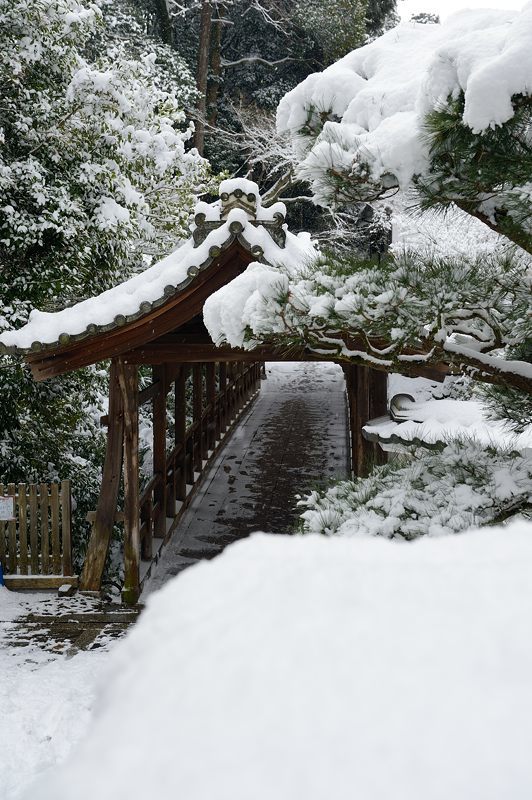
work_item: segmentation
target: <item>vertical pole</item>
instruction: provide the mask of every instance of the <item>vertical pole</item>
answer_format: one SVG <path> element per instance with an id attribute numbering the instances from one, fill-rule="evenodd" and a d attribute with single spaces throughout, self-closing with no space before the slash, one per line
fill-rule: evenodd
<path id="1" fill-rule="evenodd" d="M 227 365 L 225 361 L 219 364 L 219 381 L 220 403 L 220 432 L 225 433 L 227 426 Z"/>
<path id="2" fill-rule="evenodd" d="M 215 362 L 206 363 L 206 400 L 208 408 L 207 440 L 206 445 L 208 450 L 214 450 L 216 442 L 216 394 L 215 371 Z"/>
<path id="3" fill-rule="evenodd" d="M 388 375 L 386 372 L 370 369 L 369 374 L 370 396 L 369 394 L 370 408 L 369 418 L 372 419 L 386 415 L 388 411 L 387 393 L 388 381 Z M 387 453 L 383 451 L 377 441 L 373 445 L 373 457 L 375 465 L 381 465 L 387 462 Z"/>
<path id="4" fill-rule="evenodd" d="M 201 472 L 202 468 L 203 448 L 202 402 L 202 371 L 201 364 L 197 363 L 193 367 L 193 420 L 195 427 L 194 467 L 197 472 Z"/>
<path id="5" fill-rule="evenodd" d="M 152 374 L 153 382 L 157 384 L 157 390 L 153 399 L 153 472 L 159 479 L 154 488 L 154 505 L 156 509 L 156 517 L 154 529 L 154 536 L 164 539 L 166 532 L 166 430 L 167 426 L 166 411 L 167 379 L 167 371 L 165 365 L 158 365 L 152 367 Z"/>
<path id="6" fill-rule="evenodd" d="M 72 575 L 72 560 L 71 537 L 71 489 L 69 480 L 63 480 L 61 483 L 61 514 L 62 536 L 63 570 L 63 575 L 68 576 Z"/>
<path id="7" fill-rule="evenodd" d="M 119 383 L 117 360 L 113 360 L 110 367 L 108 426 L 106 451 L 98 504 L 80 580 L 80 589 L 87 591 L 99 591 L 114 524 L 122 469 L 124 416 L 123 401 Z M 31 529 L 32 565 L 32 572 L 34 571 L 33 516 L 36 512 L 36 495 L 31 491 L 35 488 L 30 485 L 30 511 L 32 515 Z"/>
<path id="8" fill-rule="evenodd" d="M 20 551 L 19 570 L 21 574 L 28 574 L 28 547 L 27 524 L 27 506 L 26 485 L 22 483 L 18 485 L 19 530 L 19 543 Z"/>
<path id="9" fill-rule="evenodd" d="M 140 536 L 139 513 L 139 473 L 138 450 L 138 366 L 126 364 L 119 358 L 118 363 L 119 382 L 123 400 L 124 414 L 124 585 L 122 593 L 122 599 L 126 604 L 133 605 L 137 602 L 140 592 Z"/>
<path id="10" fill-rule="evenodd" d="M 179 368 L 175 386 L 175 445 L 181 445 L 179 453 L 176 460 L 176 468 L 178 471 L 178 476 L 176 490 L 176 499 L 183 501 L 186 499 L 186 458 L 187 454 L 186 441 L 186 383 L 187 369 L 183 364 Z"/>
<path id="11" fill-rule="evenodd" d="M 352 469 L 355 476 L 360 477 L 367 476 L 376 463 L 384 463 L 385 455 L 379 446 L 367 441 L 364 437 L 362 431 L 363 426 L 372 418 L 386 413 L 387 403 L 387 377 L 385 373 L 381 373 L 367 367 L 351 365 L 344 367 L 349 405 L 349 412 L 352 454 Z"/>
<path id="12" fill-rule="evenodd" d="M 221 431 L 221 420 L 223 399 L 222 398 L 220 383 L 220 363 L 216 362 L 214 366 L 215 368 L 215 424 L 214 440 L 215 444 L 220 441 Z M 216 391 L 216 372 L 218 375 L 218 391 Z"/>

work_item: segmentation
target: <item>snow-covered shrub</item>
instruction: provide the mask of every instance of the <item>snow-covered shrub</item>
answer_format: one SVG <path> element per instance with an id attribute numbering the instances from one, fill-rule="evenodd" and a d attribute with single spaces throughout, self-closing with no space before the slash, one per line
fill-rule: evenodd
<path id="1" fill-rule="evenodd" d="M 508 515 L 524 509 L 532 504 L 532 456 L 490 447 L 486 448 L 473 441 L 453 441 L 441 451 L 417 450 L 405 459 L 378 468 L 367 478 L 337 483 L 324 492 L 315 491 L 298 503 L 304 510 L 301 515 L 302 531 L 351 536 L 359 534 L 377 535 L 389 538 L 400 537 L 409 540 L 424 535 L 441 535 L 461 532 L 471 527 L 499 521 Z"/>
<path id="2" fill-rule="evenodd" d="M 178 77 L 174 68 L 171 90 L 161 88 L 161 64 L 155 53 L 126 52 L 127 39 L 116 34 L 116 17 L 109 16 L 109 6 L 82 0 L 0 0 L 0 83 L 2 90 L 0 121 L 0 329 L 24 323 L 31 307 L 48 308 L 102 291 L 129 272 L 144 267 L 147 257 L 167 251 L 184 234 L 195 195 L 210 183 L 208 164 L 187 146 L 191 132 L 182 109 L 193 91 L 193 78 L 183 65 Z M 73 477 L 78 508 L 94 508 L 104 436 L 97 423 L 105 384 L 105 372 L 92 370 L 37 385 L 13 359 L 0 359 L 0 480 L 11 481 Z M 87 530 L 80 512 L 76 536 Z"/>

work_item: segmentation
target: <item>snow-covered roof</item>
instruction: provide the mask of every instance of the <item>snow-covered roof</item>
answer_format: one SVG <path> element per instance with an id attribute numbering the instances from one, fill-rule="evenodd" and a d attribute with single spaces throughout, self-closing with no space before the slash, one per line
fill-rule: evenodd
<path id="1" fill-rule="evenodd" d="M 413 176 L 424 172 L 428 165 L 427 140 L 422 134 L 425 114 L 463 92 L 465 100 L 463 122 L 477 133 L 506 122 L 514 115 L 513 97 L 532 93 L 532 5 L 529 1 L 521 11 L 489 10 L 464 10 L 450 17 L 442 24 L 403 23 L 371 43 L 352 52 L 320 73 L 311 74 L 280 101 L 277 114 L 278 129 L 291 135 L 301 162 L 302 174 L 312 181 L 316 199 L 326 200 L 326 186 L 322 178 L 330 169 L 349 170 L 356 157 L 367 164 L 376 180 L 392 174 L 403 188 L 408 186 Z M 319 114 L 327 114 L 329 119 L 309 151 L 308 125 L 319 127 Z"/>
<path id="2" fill-rule="evenodd" d="M 57 347 L 114 329 L 141 318 L 187 288 L 195 278 L 235 242 L 239 242 L 257 261 L 274 265 L 282 262 L 296 264 L 316 253 L 308 233 L 290 234 L 285 223 L 286 207 L 281 202 L 266 208 L 262 206 L 258 188 L 254 182 L 243 179 L 234 179 L 221 182 L 219 200 L 211 204 L 199 202 L 195 210 L 195 221 L 191 228 L 192 236 L 169 255 L 142 272 L 98 295 L 56 312 L 32 311 L 27 324 L 19 329 L 2 332 L 0 336 L 0 352 L 23 353 Z"/>

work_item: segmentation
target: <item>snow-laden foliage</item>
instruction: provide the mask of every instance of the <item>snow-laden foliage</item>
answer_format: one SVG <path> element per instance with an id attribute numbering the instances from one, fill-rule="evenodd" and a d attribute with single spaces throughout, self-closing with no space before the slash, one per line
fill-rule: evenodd
<path id="1" fill-rule="evenodd" d="M 141 60 L 127 59 L 117 47 L 101 56 L 96 64 L 88 62 L 81 54 L 95 27 L 104 24 L 97 5 L 84 6 L 73 0 L 0 0 L 0 82 L 3 88 L 0 149 L 0 257 L 3 265 L 4 303 L 32 301 L 35 306 L 43 299 L 82 294 L 89 278 L 104 286 L 116 277 L 117 272 L 139 264 L 145 246 L 167 249 L 169 232 L 174 240 L 184 233 L 194 190 L 206 179 L 206 164 L 193 153 L 184 152 L 189 133 L 177 94 L 161 90 L 152 78 L 156 72 L 153 55 L 148 54 Z M 9 316 L 24 314 L 24 305 Z M 190 85 L 190 76 L 185 72 L 183 80 Z"/>
<path id="2" fill-rule="evenodd" d="M 0 0 L 0 84 L 2 91 L 0 122 L 0 330 L 25 323 L 31 307 L 51 308 L 104 290 L 126 273 L 145 265 L 146 255 L 168 250 L 184 233 L 195 195 L 210 180 L 207 163 L 185 147 L 191 134 L 182 108 L 194 89 L 191 75 L 181 63 L 179 75 L 174 68 L 171 89 L 162 89 L 160 54 L 127 47 L 127 16 L 112 16 L 112 6 L 74 0 Z M 5 357 L 0 360 L 0 481 L 72 479 L 75 497 L 75 536 L 86 533 L 85 514 L 94 504 L 99 484 L 104 433 L 97 420 L 103 410 L 104 372 L 93 370 L 35 385 L 27 369 Z"/>
<path id="3" fill-rule="evenodd" d="M 532 58 L 532 3 L 528 3 L 521 12 L 503 11 L 465 11 L 455 15 L 441 25 L 407 23 L 356 50 L 322 72 L 311 75 L 282 99 L 278 111 L 278 128 L 290 134 L 300 162 L 299 174 L 310 182 L 316 201 L 326 205 L 354 199 L 369 200 L 399 188 L 418 187 L 423 206 L 447 206 L 453 202 L 527 249 L 532 249 L 532 231 L 530 227 L 530 184 L 532 169 L 530 149 Z"/>
<path id="4" fill-rule="evenodd" d="M 530 507 L 532 500 L 532 458 L 523 454 L 480 445 L 474 441 L 451 441 L 441 452 L 420 450 L 413 453 L 414 458 L 376 468 L 369 477 L 352 481 L 340 482 L 323 492 L 315 491 L 300 501 L 302 530 L 306 532 L 352 536 L 362 534 L 383 536 L 388 538 L 401 537 L 408 540 L 424 535 L 452 534 L 502 519 L 509 514 Z"/>
<path id="5" fill-rule="evenodd" d="M 444 362 L 469 371 L 473 377 L 501 380 L 522 388 L 531 385 L 532 369 L 529 363 L 501 358 L 501 348 L 532 338 L 531 293 L 532 277 L 527 262 L 517 257 L 502 259 L 497 256 L 456 260 L 406 253 L 376 264 L 354 260 L 322 259 L 299 270 L 254 263 L 231 284 L 231 291 L 219 292 L 207 300 L 205 319 L 213 340 L 250 348 L 266 341 L 284 347 L 296 344 L 309 346 L 316 354 L 384 367 L 388 371 L 416 374 L 415 366 Z"/>

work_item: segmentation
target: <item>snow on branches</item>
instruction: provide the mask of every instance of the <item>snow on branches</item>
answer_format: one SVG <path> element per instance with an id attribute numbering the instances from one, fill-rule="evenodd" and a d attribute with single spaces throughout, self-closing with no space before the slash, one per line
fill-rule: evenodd
<path id="1" fill-rule="evenodd" d="M 11 286 L 9 292 L 19 302 L 30 293 L 36 302 L 36 282 L 56 297 L 67 282 L 72 296 L 82 292 L 88 273 L 98 265 L 97 281 L 102 285 L 124 270 L 140 264 L 144 249 L 166 250 L 170 232 L 173 243 L 185 231 L 195 191 L 203 187 L 208 175 L 206 163 L 193 152 L 184 150 L 191 133 L 186 123 L 178 91 L 162 91 L 156 78 L 155 56 L 149 54 L 141 59 L 128 58 L 117 44 L 91 62 L 86 57 L 93 35 L 107 23 L 97 5 L 65 0 L 0 0 L 0 79 L 3 89 L 0 135 L 0 257 L 13 267 L 13 274 L 4 276 Z M 190 86 L 192 78 L 186 73 L 182 80 Z"/>
<path id="2" fill-rule="evenodd" d="M 496 256 L 458 260 L 407 253 L 387 259 L 380 264 L 324 258 L 297 268 L 254 264 L 230 284 L 231 290 L 211 296 L 205 306 L 205 320 L 214 341 L 251 348 L 266 341 L 284 349 L 296 344 L 307 346 L 317 356 L 360 363 L 389 371 L 415 375 L 426 367 L 446 365 L 452 371 L 462 371 L 477 379 L 532 391 L 532 365 L 518 361 L 506 361 L 502 355 L 503 349 L 532 337 L 531 298 L 532 279 L 521 260 Z"/>
<path id="3" fill-rule="evenodd" d="M 310 76 L 281 100 L 277 118 L 279 130 L 289 132 L 299 159 L 299 175 L 310 182 L 317 202 L 327 205 L 355 200 L 370 200 L 416 184 L 425 207 L 457 205 L 529 251 L 532 247 L 529 207 L 532 166 L 530 131 L 532 108 L 532 3 L 528 3 L 521 12 L 483 10 L 460 12 L 441 25 L 404 24 L 351 53 L 322 72 Z"/>
<path id="4" fill-rule="evenodd" d="M 423 535 L 438 535 L 459 533 L 471 527 L 499 521 L 531 504 L 532 459 L 528 456 L 465 440 L 450 443 L 441 451 L 431 452 L 421 449 L 413 454 L 415 458 L 376 469 L 368 478 L 341 482 L 322 493 L 314 492 L 300 502 L 303 531 L 308 532 L 351 536 L 363 534 L 411 540 Z"/>

